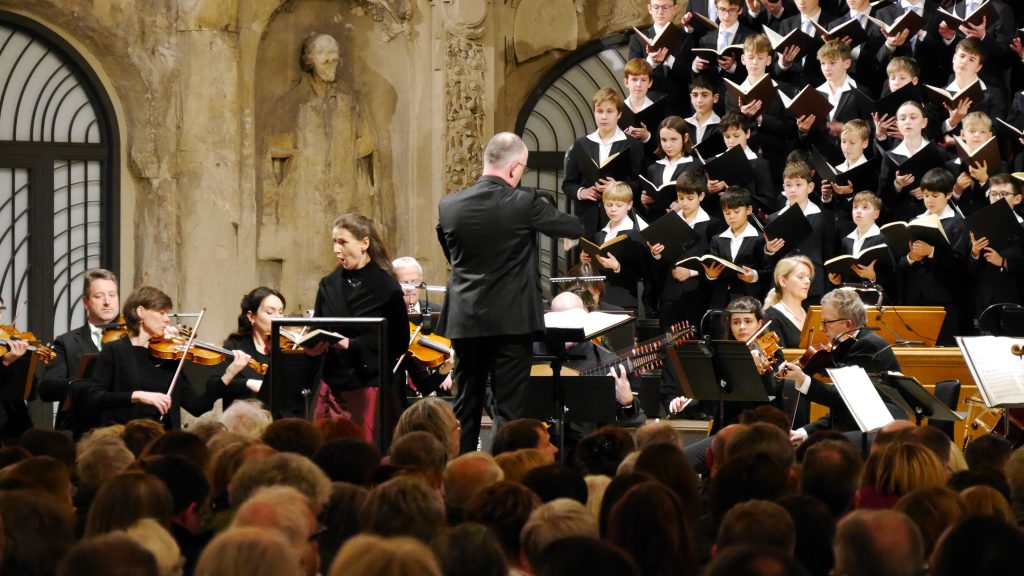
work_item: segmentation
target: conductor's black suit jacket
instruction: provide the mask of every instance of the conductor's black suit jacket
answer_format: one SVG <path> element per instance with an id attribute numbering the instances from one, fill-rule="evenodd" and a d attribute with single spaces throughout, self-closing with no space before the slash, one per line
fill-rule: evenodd
<path id="1" fill-rule="evenodd" d="M 538 232 L 557 237 L 576 238 L 583 234 L 583 225 L 577 217 L 562 213 L 542 195 L 531 189 L 515 189 L 498 177 L 484 176 L 469 187 L 444 197 L 439 205 L 438 239 L 452 268 L 448 284 L 447 296 L 439 321 L 437 331 L 449 338 L 456 339 L 508 335 L 522 335 L 544 332 L 541 299 L 537 239 Z"/>

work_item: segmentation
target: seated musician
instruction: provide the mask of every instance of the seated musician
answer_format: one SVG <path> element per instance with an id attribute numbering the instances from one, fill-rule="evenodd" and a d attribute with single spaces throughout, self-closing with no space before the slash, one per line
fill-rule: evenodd
<path id="1" fill-rule="evenodd" d="M 7 438 L 17 438 L 24 430 L 32 427 L 32 423 L 23 399 L 24 391 L 24 373 L 13 365 L 28 352 L 29 343 L 11 339 L 5 347 L 7 351 L 0 361 L 0 437 Z M 0 297 L 0 314 L 5 310 L 4 300 Z"/>
<path id="2" fill-rule="evenodd" d="M 240 350 L 261 364 L 269 365 L 271 352 L 271 331 L 273 318 L 284 317 L 286 301 L 281 293 L 271 288 L 261 286 L 247 293 L 241 300 L 241 311 L 237 320 L 237 329 L 223 342 L 223 347 L 229 350 Z M 207 379 L 207 388 L 226 387 L 223 406 L 227 408 L 233 400 L 250 397 L 260 392 L 265 376 L 246 364 L 240 365 L 224 362 Z"/>
<path id="3" fill-rule="evenodd" d="M 52 345 L 57 358 L 47 365 L 39 389 L 39 399 L 48 402 L 60 402 L 54 426 L 59 430 L 71 430 L 75 436 L 99 424 L 88 410 L 65 409 L 64 403 L 71 391 L 71 383 L 83 354 L 99 353 L 103 345 L 104 330 L 98 326 L 115 322 L 119 312 L 119 293 L 116 275 L 108 270 L 98 268 L 88 270 L 84 273 L 82 303 L 86 313 L 86 324 L 57 337 Z"/>
<path id="4" fill-rule="evenodd" d="M 101 425 L 124 423 L 135 418 L 163 419 L 166 428 L 179 427 L 179 408 L 184 408 L 197 417 L 211 409 L 215 400 L 222 395 L 224 388 L 210 387 L 201 395 L 193 389 L 184 373 L 180 374 L 172 392 L 168 393 L 178 365 L 178 361 L 155 358 L 149 348 L 152 340 L 164 337 L 169 323 L 168 313 L 172 306 L 172 299 L 156 287 L 143 286 L 134 291 L 125 301 L 123 311 L 128 335 L 104 346 L 97 361 L 87 392 L 87 409 L 99 411 Z M 251 357 L 240 351 L 234 351 L 233 368 L 246 365 Z"/>
<path id="5" fill-rule="evenodd" d="M 406 373 L 406 396 L 450 395 L 452 384 L 451 371 L 454 365 L 454 354 L 439 367 L 432 369 L 407 357 L 404 361 Z M 393 259 L 392 268 L 396 279 L 402 285 L 404 301 L 413 324 L 419 324 L 428 307 L 428 301 L 419 299 L 419 289 L 409 287 L 423 284 L 423 273 L 421 264 L 413 257 L 406 256 Z M 440 310 L 440 302 L 429 306 L 433 310 Z"/>
<path id="6" fill-rule="evenodd" d="M 832 342 L 847 337 L 856 339 L 842 357 L 832 358 L 836 365 L 847 365 L 860 366 L 870 373 L 878 373 L 900 370 L 900 365 L 890 345 L 882 338 L 866 328 L 867 322 L 864 304 L 855 290 L 837 289 L 826 294 L 821 301 L 821 326 Z M 843 432 L 859 431 L 859 427 L 834 386 L 823 383 L 811 374 L 805 374 L 797 364 L 785 362 L 778 372 L 795 381 L 797 389 L 810 400 L 830 408 L 830 414 L 790 433 L 794 444 L 802 443 L 814 431 L 829 428 Z M 907 418 L 897 407 L 889 406 L 895 418 Z"/>

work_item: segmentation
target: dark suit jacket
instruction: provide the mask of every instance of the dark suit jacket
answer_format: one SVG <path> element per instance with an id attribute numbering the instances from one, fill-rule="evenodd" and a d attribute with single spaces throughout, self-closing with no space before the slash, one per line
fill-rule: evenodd
<path id="1" fill-rule="evenodd" d="M 852 60 L 852 65 L 848 72 L 856 81 L 860 90 L 871 97 L 878 97 L 880 88 L 887 79 L 885 68 L 878 58 L 879 50 L 883 48 L 885 37 L 880 28 L 872 22 L 868 21 L 864 27 L 868 39 L 859 46 L 860 50 L 857 58 Z M 849 9 L 844 4 L 844 10 L 837 12 L 841 16 L 829 22 L 827 29 L 832 29 L 850 20 L 851 16 Z M 873 17 L 877 17 L 878 9 L 871 11 Z"/>
<path id="2" fill-rule="evenodd" d="M 892 56 L 907 56 L 915 58 L 919 63 L 928 63 L 921 66 L 920 83 L 944 87 L 951 72 L 952 58 L 956 43 L 946 46 L 939 33 L 939 20 L 936 4 L 930 0 L 925 0 L 923 11 L 925 38 L 920 40 L 913 46 L 909 37 L 905 44 L 890 52 L 884 45 L 879 54 L 880 65 L 886 66 Z M 903 7 L 897 3 L 877 10 L 878 19 L 890 24 L 905 13 Z"/>
<path id="3" fill-rule="evenodd" d="M 562 184 L 562 192 L 571 199 L 574 214 L 583 222 L 587 236 L 591 237 L 608 222 L 601 202 L 579 200 L 577 195 L 579 188 L 586 188 L 595 184 L 584 177 L 579 168 L 579 162 L 591 162 L 586 156 L 595 160 L 599 158 L 599 144 L 585 136 L 578 139 L 566 153 L 565 174 Z M 644 149 L 639 140 L 627 136 L 625 140 L 616 141 L 612 144 L 611 155 L 618 153 L 628 157 L 628 163 L 617 163 L 615 171 L 610 164 L 606 169 L 609 177 L 628 184 L 634 192 L 634 206 L 641 204 L 640 200 L 641 188 L 637 177 L 643 169 Z"/>
<path id="4" fill-rule="evenodd" d="M 829 211 L 823 210 L 819 213 L 808 215 L 807 219 L 812 226 L 812 233 L 798 246 L 785 246 L 770 259 L 772 267 L 782 258 L 799 253 L 808 257 L 814 263 L 814 273 L 808 293 L 809 297 L 820 297 L 824 294 L 825 278 L 823 263 L 832 257 L 834 252 L 834 245 L 835 225 L 833 216 Z M 768 216 L 768 222 L 772 221 L 780 215 L 781 211 Z M 791 209 L 799 209 L 795 207 Z"/>
<path id="5" fill-rule="evenodd" d="M 508 335 L 523 335 L 544 331 L 537 245 L 537 232 L 552 236 L 576 238 L 583 234 L 583 225 L 577 217 L 564 214 L 533 190 L 511 188 L 502 178 L 483 176 L 470 187 L 443 197 L 439 206 L 438 238 L 452 269 L 448 284 L 447 298 L 441 313 L 437 332 L 453 339 Z"/>
<path id="6" fill-rule="evenodd" d="M 982 257 L 976 260 L 968 256 L 968 265 L 973 281 L 974 311 L 975 319 L 989 305 L 997 303 L 1021 303 L 1024 299 L 1024 242 L 1019 241 L 1001 250 L 1000 254 L 1006 261 L 1006 269 L 1001 269 L 991 264 Z"/>
<path id="7" fill-rule="evenodd" d="M 987 23 L 986 35 L 982 42 L 986 54 L 983 68 L 979 74 L 989 87 L 987 98 L 992 101 L 989 106 L 991 117 L 1002 117 L 1006 112 L 1008 96 L 1007 70 L 1020 61 L 1010 45 L 1016 36 L 1018 27 L 1014 25 L 1013 11 L 1003 0 L 992 0 L 999 17 L 998 21 Z M 952 13 L 962 17 L 966 16 L 966 1 L 960 0 L 953 8 Z M 964 38 L 963 33 L 958 33 L 954 46 Z M 1017 11 L 1024 11 L 1024 7 L 1018 7 Z"/>
<path id="8" fill-rule="evenodd" d="M 664 180 L 664 171 L 665 165 L 656 162 L 649 165 L 646 169 L 645 177 L 651 182 L 657 185 L 662 185 L 667 184 L 670 180 Z M 697 171 L 702 171 L 702 166 L 696 155 L 692 155 L 693 161 L 677 164 L 674 169 L 671 176 L 671 181 L 676 181 L 683 172 L 688 170 Z M 664 213 L 654 213 L 646 207 L 641 204 L 634 203 L 634 207 L 640 206 L 640 211 L 646 221 L 652 223 L 666 214 Z M 673 187 L 672 194 L 675 194 Z"/>
<path id="9" fill-rule="evenodd" d="M 807 52 L 801 53 L 788 69 L 782 69 L 781 64 L 781 55 L 776 55 L 773 62 L 774 75 L 781 81 L 801 87 L 807 85 L 816 86 L 821 84 L 824 80 L 816 54 L 822 43 L 818 37 L 815 42 Z M 779 25 L 778 32 L 784 36 L 796 29 L 801 28 L 802 16 L 798 13 L 786 18 Z M 817 22 L 823 26 L 834 20 L 835 16 L 826 12 L 823 6 Z"/>
<path id="10" fill-rule="evenodd" d="M 840 99 L 834 110 L 833 121 L 843 124 L 855 119 L 861 119 L 873 127 L 871 114 L 873 105 L 869 98 L 860 90 L 858 83 L 858 88 L 854 88 L 841 94 Z M 829 131 L 827 124 L 823 124 L 811 130 L 803 139 L 809 141 L 834 165 L 842 164 L 845 160 L 840 145 L 840 139 L 833 137 Z M 828 99 L 829 94 L 825 91 L 818 91 Z"/>
<path id="11" fill-rule="evenodd" d="M 764 250 L 765 244 L 763 235 L 748 237 L 743 238 L 735 260 L 731 256 L 731 239 L 717 235 L 711 238 L 710 247 L 710 253 L 721 258 L 731 261 L 740 266 L 746 266 L 758 272 L 758 282 L 748 283 L 741 280 L 736 276 L 726 271 L 715 280 L 710 282 L 712 286 L 712 308 L 723 308 L 733 299 L 740 296 L 751 296 L 759 299 L 763 298 L 767 286 L 770 281 L 770 268 Z"/>
<path id="12" fill-rule="evenodd" d="M 900 258 L 898 264 L 901 280 L 904 290 L 903 302 L 907 305 L 951 305 L 957 302 L 957 296 L 966 272 L 966 260 L 969 255 L 970 247 L 968 232 L 964 220 L 957 215 L 941 220 L 950 246 L 935 246 L 934 256 L 913 264 L 909 263 L 906 257 Z"/>
<path id="13" fill-rule="evenodd" d="M 651 90 L 662 93 L 667 94 L 670 99 L 667 114 L 688 115 L 690 108 L 689 104 L 688 89 L 691 74 L 693 39 L 690 34 L 686 34 L 684 29 L 684 39 L 676 49 L 670 53 L 675 58 L 671 67 L 664 63 L 654 68 Z M 647 56 L 646 44 L 636 37 L 630 37 L 628 59 L 640 58 L 645 60 Z M 643 29 L 643 33 L 649 38 L 654 38 L 654 26 Z"/>
<path id="14" fill-rule="evenodd" d="M 869 372 L 876 373 L 900 370 L 899 363 L 887 342 L 879 336 L 870 331 L 861 330 L 857 333 L 856 340 L 843 358 L 837 359 L 839 364 L 860 366 Z M 840 431 L 855 431 L 860 430 L 855 420 L 847 408 L 835 386 L 826 384 L 812 377 L 807 396 L 809 400 L 830 407 L 830 414 L 806 426 L 805 430 L 809 433 L 822 429 L 830 428 Z M 886 403 L 895 418 L 906 418 L 907 416 L 894 406 Z"/>
<path id="15" fill-rule="evenodd" d="M 58 357 L 47 366 L 39 385 L 39 397 L 44 402 L 59 402 L 55 423 L 56 429 L 71 430 L 76 437 L 82 433 L 100 424 L 97 412 L 83 405 L 85 384 L 73 386 L 72 379 L 82 356 L 88 353 L 99 353 L 91 337 L 90 326 L 87 324 L 57 337 L 52 347 Z M 65 411 L 64 401 L 72 393 L 71 411 Z"/>
<path id="16" fill-rule="evenodd" d="M 895 260 L 890 249 L 890 264 L 887 266 L 880 262 L 876 262 L 875 270 L 876 276 L 876 283 L 882 287 L 887 298 L 895 298 L 898 294 L 898 288 L 896 280 Z M 878 233 L 878 235 L 866 238 L 861 249 L 866 249 L 877 245 L 886 244 L 886 239 L 884 235 Z M 845 236 L 841 238 L 841 254 L 853 254 L 853 246 L 854 240 Z M 843 277 L 842 282 L 856 283 L 863 281 L 860 277 L 854 276 L 849 278 Z"/>

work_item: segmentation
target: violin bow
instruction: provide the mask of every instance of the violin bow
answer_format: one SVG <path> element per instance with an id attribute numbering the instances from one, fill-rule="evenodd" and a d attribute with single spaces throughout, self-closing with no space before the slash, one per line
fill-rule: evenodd
<path id="1" fill-rule="evenodd" d="M 396 363 L 393 369 L 392 373 L 397 374 L 398 370 L 409 353 L 408 348 L 412 346 L 416 339 L 419 335 L 422 329 L 422 325 L 416 327 L 416 330 L 412 334 L 407 349 L 401 356 Z"/>
<path id="2" fill-rule="evenodd" d="M 182 356 L 180 360 L 174 375 L 166 393 L 166 394 L 171 397 L 175 388 L 187 358 L 187 352 L 191 349 L 192 345 L 195 340 L 198 330 L 206 311 L 204 306 L 198 315 L 196 323 L 192 329 L 188 340 L 182 352 Z M 162 414 L 159 421 L 163 421 L 164 415 Z"/>

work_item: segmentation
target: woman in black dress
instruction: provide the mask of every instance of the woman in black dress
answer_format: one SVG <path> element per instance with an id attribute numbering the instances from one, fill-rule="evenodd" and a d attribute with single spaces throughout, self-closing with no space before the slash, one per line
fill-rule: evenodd
<path id="1" fill-rule="evenodd" d="M 124 303 L 123 310 L 128 335 L 104 346 L 96 363 L 87 395 L 89 408 L 99 411 L 102 425 L 124 423 L 136 418 L 163 419 L 167 428 L 179 427 L 179 408 L 184 408 L 197 417 L 211 409 L 215 400 L 223 394 L 224 387 L 208 386 L 202 396 L 194 391 L 183 372 L 179 377 L 172 394 L 167 393 L 177 367 L 178 361 L 155 358 L 148 349 L 151 339 L 163 337 L 169 324 L 168 313 L 172 306 L 172 299 L 157 288 L 144 286 L 133 292 Z M 236 351 L 232 360 L 232 368 L 245 365 L 250 357 L 242 351 Z"/>
<path id="2" fill-rule="evenodd" d="M 340 267 L 321 280 L 315 302 L 315 316 L 352 318 L 367 317 L 384 317 L 387 321 L 387 331 L 384 337 L 387 344 L 387 377 L 393 377 L 391 369 L 406 350 L 410 335 L 402 288 L 393 275 L 388 254 L 371 220 L 358 214 L 351 213 L 340 216 L 335 222 L 332 230 L 333 250 Z M 308 355 L 324 355 L 321 373 L 322 382 L 316 409 L 316 416 L 345 415 L 363 427 L 365 440 L 372 441 L 376 425 L 378 401 L 387 402 L 395 421 L 382 424 L 391 427 L 397 421 L 398 397 L 393 393 L 387 398 L 379 398 L 379 351 L 374 330 L 345 327 L 341 332 L 348 336 L 328 348 L 325 342 L 306 350 Z M 392 383 L 392 393 L 401 387 Z"/>
<path id="3" fill-rule="evenodd" d="M 272 319 L 284 316 L 286 301 L 281 293 L 271 288 L 261 286 L 243 296 L 236 330 L 223 342 L 223 347 L 230 350 L 240 350 L 259 363 L 269 366 L 271 347 L 270 339 Z M 207 387 L 221 385 L 227 387 L 224 396 L 225 409 L 233 400 L 251 397 L 260 393 L 266 375 L 261 375 L 248 365 L 239 366 L 234 363 L 228 364 L 221 364 L 224 369 L 210 376 L 207 382 Z"/>

